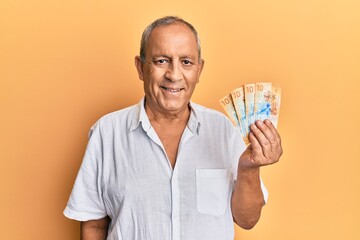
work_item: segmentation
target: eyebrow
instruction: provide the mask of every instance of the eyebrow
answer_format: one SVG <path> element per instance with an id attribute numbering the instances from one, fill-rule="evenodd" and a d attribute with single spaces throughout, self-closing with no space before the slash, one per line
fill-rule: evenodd
<path id="1" fill-rule="evenodd" d="M 196 59 L 196 56 L 186 55 L 179 57 L 181 58 L 184 59 L 182 58 L 192 59 Z"/>
<path id="2" fill-rule="evenodd" d="M 158 54 L 160 55 L 155 55 L 151 58 L 153 59 L 157 59 L 156 58 L 162 57 L 170 59 L 173 58 L 165 54 Z M 195 56 L 187 55 L 183 55 L 185 56 L 180 56 L 180 59 L 196 59 L 196 58 Z"/>
<path id="3" fill-rule="evenodd" d="M 160 55 L 156 55 L 151 58 L 153 59 L 161 57 L 167 58 L 171 59 L 171 57 L 167 55 L 163 54 L 158 54 Z"/>

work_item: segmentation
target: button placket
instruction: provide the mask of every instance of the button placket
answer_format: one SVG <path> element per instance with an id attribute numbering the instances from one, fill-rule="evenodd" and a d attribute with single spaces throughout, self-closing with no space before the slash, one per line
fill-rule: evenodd
<path id="1" fill-rule="evenodd" d="M 171 181 L 172 199 L 172 240 L 180 240 L 180 195 L 178 181 L 178 172 L 176 167 L 175 167 Z"/>

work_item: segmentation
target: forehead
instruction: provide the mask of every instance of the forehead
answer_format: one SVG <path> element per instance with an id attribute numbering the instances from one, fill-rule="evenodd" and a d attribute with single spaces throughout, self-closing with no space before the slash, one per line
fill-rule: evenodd
<path id="1" fill-rule="evenodd" d="M 184 54 L 197 56 L 198 50 L 197 43 L 195 35 L 188 26 L 182 23 L 176 23 L 168 25 L 161 26 L 154 29 L 150 35 L 148 41 L 146 45 L 146 52 L 151 55 L 156 54 Z"/>

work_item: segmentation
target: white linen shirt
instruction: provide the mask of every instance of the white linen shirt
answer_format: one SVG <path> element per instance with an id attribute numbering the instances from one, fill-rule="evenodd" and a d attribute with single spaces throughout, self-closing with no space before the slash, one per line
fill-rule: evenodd
<path id="1" fill-rule="evenodd" d="M 176 163 L 174 169 L 171 166 L 163 146 L 154 129 L 151 125 L 145 111 L 143 98 L 139 104 L 105 115 L 90 130 L 90 137 L 84 158 L 67 205 L 64 211 L 66 217 L 81 221 L 100 219 L 109 216 L 111 220 L 109 225 L 107 240 L 234 240 L 233 220 L 230 201 L 236 176 L 238 159 L 246 147 L 239 132 L 224 115 L 191 102 L 191 113 L 187 126 L 184 131 L 179 145 Z M 267 191 L 261 183 L 265 201 L 267 198 Z"/>

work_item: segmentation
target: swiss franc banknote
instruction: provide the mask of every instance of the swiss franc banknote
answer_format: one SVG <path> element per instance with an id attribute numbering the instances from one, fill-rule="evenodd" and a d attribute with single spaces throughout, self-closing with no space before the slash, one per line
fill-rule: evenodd
<path id="1" fill-rule="evenodd" d="M 233 124 L 235 126 L 239 127 L 239 122 L 238 120 L 236 111 L 231 97 L 231 94 L 228 95 L 224 97 L 219 101 L 224 110 Z"/>
<path id="2" fill-rule="evenodd" d="M 231 96 L 233 101 L 239 123 L 239 128 L 242 135 L 246 144 L 250 143 L 249 142 L 248 137 L 248 125 L 246 116 L 245 97 L 244 93 L 244 89 L 245 88 L 241 87 L 236 89 L 231 92 Z"/>
<path id="3" fill-rule="evenodd" d="M 250 132 L 250 125 L 255 122 L 255 111 L 254 113 L 255 107 L 255 84 L 253 83 L 249 84 L 245 84 L 244 87 L 245 102 L 246 112 L 246 117 L 248 120 L 247 132 Z"/>
<path id="4" fill-rule="evenodd" d="M 271 109 L 270 118 L 269 118 L 274 126 L 277 128 L 279 116 L 280 111 L 281 95 L 281 90 L 280 86 L 276 85 L 274 85 L 273 84 L 270 98 L 271 104 Z"/>
<path id="5" fill-rule="evenodd" d="M 255 120 L 261 120 L 270 119 L 271 105 L 270 96 L 271 98 L 272 85 L 271 83 L 257 82 L 255 85 L 255 94 L 254 101 L 255 99 L 254 110 L 254 115 Z"/>
<path id="6" fill-rule="evenodd" d="M 231 91 L 231 93 L 220 100 L 220 103 L 228 116 L 234 125 L 234 126 L 238 127 L 243 137 L 246 144 L 250 144 L 248 138 L 250 131 L 250 125 L 257 120 L 262 120 L 269 119 L 276 128 L 278 126 L 278 122 L 280 109 L 281 95 L 281 88 L 277 85 L 267 82 L 258 82 L 244 85 Z"/>

